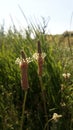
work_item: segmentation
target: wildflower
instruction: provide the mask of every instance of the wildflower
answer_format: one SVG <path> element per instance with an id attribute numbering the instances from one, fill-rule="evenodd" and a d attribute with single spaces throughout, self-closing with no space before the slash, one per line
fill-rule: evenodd
<path id="1" fill-rule="evenodd" d="M 20 58 L 18 57 L 15 62 L 15 64 L 19 64 L 19 66 L 21 66 L 22 58 Z M 29 62 L 33 61 L 33 59 L 29 57 L 27 58 L 26 59 L 27 63 L 31 63 Z M 24 58 L 23 61 L 25 62 Z"/>
<path id="2" fill-rule="evenodd" d="M 21 62 L 21 59 L 18 57 L 15 62 L 15 64 L 19 64 L 20 66 Z"/>
<path id="3" fill-rule="evenodd" d="M 64 106 L 65 108 L 66 104 L 65 102 L 61 102 L 60 104 L 63 108 Z"/>
<path id="4" fill-rule="evenodd" d="M 34 53 L 32 59 L 38 60 L 39 54 L 40 53 Z M 41 53 L 41 54 L 43 61 L 46 55 L 45 53 Z"/>
<path id="5" fill-rule="evenodd" d="M 59 118 L 61 118 L 63 116 L 56 113 L 54 113 L 52 119 L 57 122 Z"/>
<path id="6" fill-rule="evenodd" d="M 23 51 L 21 51 L 21 57 L 22 55 L 21 59 L 19 58 L 16 59 L 15 63 L 18 64 L 19 64 L 21 71 L 21 85 L 23 90 L 27 90 L 29 88 L 28 79 L 28 73 L 27 75 L 28 71 L 28 63 L 31 62 L 31 58 L 26 58 L 26 57 Z"/>
<path id="7" fill-rule="evenodd" d="M 45 53 L 42 53 L 41 48 L 40 41 L 38 41 L 38 51 L 39 52 L 35 53 L 34 52 L 33 59 L 36 59 L 38 63 L 38 72 L 39 76 L 42 76 L 42 69 L 44 61 L 44 59 L 46 55 Z"/>
<path id="8" fill-rule="evenodd" d="M 64 91 L 65 87 L 62 83 L 61 86 L 61 91 Z"/>
<path id="9" fill-rule="evenodd" d="M 72 75 L 70 73 L 67 73 L 67 78 L 68 78 Z"/>
<path id="10" fill-rule="evenodd" d="M 70 78 L 71 74 L 69 73 L 63 73 L 62 76 L 66 79 Z"/>
<path id="11" fill-rule="evenodd" d="M 43 64 L 44 60 L 43 60 L 41 48 L 40 41 L 38 41 L 38 72 L 39 76 L 42 76 L 42 72 Z"/>
<path id="12" fill-rule="evenodd" d="M 66 78 L 66 74 L 64 73 L 61 75 L 65 78 Z"/>

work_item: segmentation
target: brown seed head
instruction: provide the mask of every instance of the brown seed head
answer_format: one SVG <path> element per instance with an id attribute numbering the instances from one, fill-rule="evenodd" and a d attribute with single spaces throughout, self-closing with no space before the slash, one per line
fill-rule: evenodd
<path id="1" fill-rule="evenodd" d="M 24 51 L 21 51 L 22 60 L 21 63 L 20 67 L 21 69 L 21 85 L 23 90 L 27 90 L 29 88 L 28 79 L 28 73 L 27 75 L 28 71 L 28 65 Z"/>
<path id="2" fill-rule="evenodd" d="M 26 61 L 24 61 L 26 62 L 22 61 L 21 66 L 21 85 L 23 90 L 27 90 L 29 88 L 28 79 L 28 71 L 27 73 L 28 69 L 28 65 Z"/>
<path id="3" fill-rule="evenodd" d="M 22 49 L 21 53 L 22 59 L 24 59 L 25 61 L 26 57 L 24 51 Z"/>
<path id="4" fill-rule="evenodd" d="M 43 62 L 43 60 L 41 54 L 39 54 L 38 59 L 38 72 L 39 76 L 42 76 Z"/>
<path id="5" fill-rule="evenodd" d="M 41 50 L 41 45 L 39 39 L 38 41 L 38 53 L 42 53 Z"/>

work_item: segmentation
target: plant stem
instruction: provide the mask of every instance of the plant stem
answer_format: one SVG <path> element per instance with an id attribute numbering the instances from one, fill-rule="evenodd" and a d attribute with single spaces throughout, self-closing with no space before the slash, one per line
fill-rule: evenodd
<path id="1" fill-rule="evenodd" d="M 53 118 L 49 119 L 45 125 L 44 130 L 45 130 L 48 125 L 49 122 L 53 120 L 51 119 Z"/>
<path id="2" fill-rule="evenodd" d="M 44 108 L 45 117 L 45 121 L 48 122 L 48 117 L 47 113 L 46 102 L 44 90 L 42 81 L 42 77 L 40 75 L 39 77 L 40 83 L 42 95 L 43 104 Z M 49 130 L 49 126 L 47 125 L 46 129 L 47 127 L 47 130 Z"/>
<path id="3" fill-rule="evenodd" d="M 20 130 L 23 130 L 23 126 L 24 118 L 25 107 L 27 94 L 27 89 L 24 94 L 24 97 L 22 110 L 22 115 L 21 119 Z"/>

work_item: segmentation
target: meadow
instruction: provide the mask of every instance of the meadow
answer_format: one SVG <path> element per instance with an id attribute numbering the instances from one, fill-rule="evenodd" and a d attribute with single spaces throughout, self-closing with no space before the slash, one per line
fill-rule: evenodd
<path id="1" fill-rule="evenodd" d="M 55 35 L 47 34 L 45 32 L 45 26 L 39 26 L 31 24 L 28 28 L 23 31 L 23 33 L 19 31 L 14 27 L 13 29 L 9 28 L 8 32 L 6 34 L 3 27 L 0 28 L 0 130 L 73 130 L 73 35 L 71 35 L 71 32 L 66 32 L 63 34 L 59 34 Z M 16 65 L 16 61 L 17 57 L 19 59 L 21 63 L 24 58 L 25 63 L 27 58 L 28 63 L 27 78 L 29 86 L 27 89 L 27 85 L 24 81 L 24 84 L 26 84 L 26 90 L 21 84 L 21 75 L 22 77 L 21 69 L 17 63 Z M 39 53 L 41 54 L 42 60 L 41 65 L 39 65 L 38 58 Z M 25 52 L 25 56 L 21 55 L 21 51 Z M 38 69 L 41 69 L 40 66 L 43 68 L 38 73 Z M 35 58 L 33 58 L 35 53 L 36 54 L 37 54 Z M 33 33 L 33 37 L 32 39 L 32 35 Z"/>

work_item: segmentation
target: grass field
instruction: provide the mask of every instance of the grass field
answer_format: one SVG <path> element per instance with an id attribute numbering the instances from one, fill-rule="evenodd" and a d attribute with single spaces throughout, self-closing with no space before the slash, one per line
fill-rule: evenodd
<path id="1" fill-rule="evenodd" d="M 58 35 L 45 34 L 45 32 L 44 27 L 42 30 L 37 27 L 36 28 L 33 24 L 32 26 L 27 28 L 23 33 L 25 35 L 22 35 L 22 33 L 17 31 L 15 27 L 12 31 L 12 29 L 9 29 L 7 33 L 4 32 L 3 28 L 0 29 L 0 130 L 72 130 L 73 128 L 73 36 L 72 36 L 69 31 L 69 35 L 66 35 L 62 34 Z M 19 67 L 15 62 L 18 57 L 19 57 L 21 64 L 22 65 L 23 65 L 23 61 L 29 66 L 27 67 Z M 23 50 L 25 54 L 25 59 L 24 57 L 21 53 L 22 49 Z M 29 88 L 27 86 L 26 80 L 28 80 Z M 37 54 L 35 58 L 32 57 L 35 53 Z M 31 36 L 32 32 L 34 37 L 33 39 Z M 41 60 L 39 60 L 39 55 L 41 55 Z M 21 84 L 21 77 L 22 79 L 23 87 Z M 40 45 L 38 45 L 38 40 L 40 41 Z M 43 57 L 43 52 L 45 55 L 45 57 Z M 40 71 L 39 73 L 37 72 Z M 27 89 L 24 88 L 26 87 Z"/>

